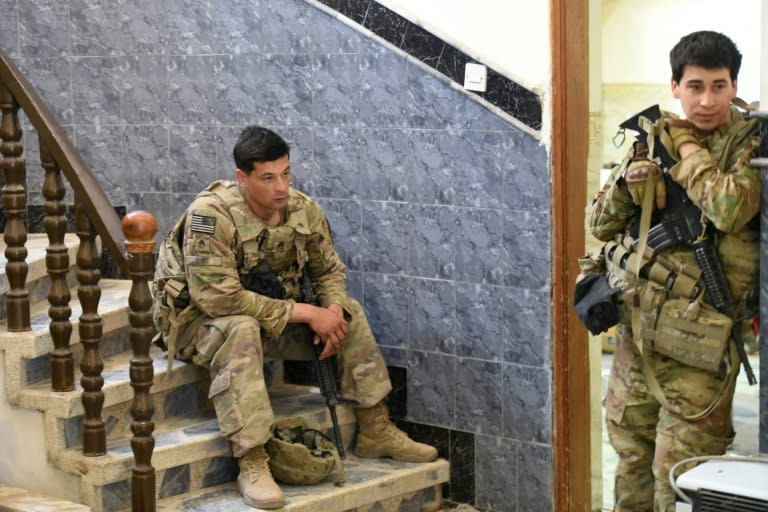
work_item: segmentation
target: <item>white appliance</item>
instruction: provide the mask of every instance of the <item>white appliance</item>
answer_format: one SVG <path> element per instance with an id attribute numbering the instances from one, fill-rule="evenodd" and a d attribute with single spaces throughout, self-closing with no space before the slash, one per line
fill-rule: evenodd
<path id="1" fill-rule="evenodd" d="M 678 476 L 676 484 L 693 502 L 693 506 L 678 498 L 675 512 L 768 512 L 768 459 L 760 459 L 764 462 L 753 462 L 740 459 L 731 461 L 726 458 L 722 459 L 709 460 Z"/>

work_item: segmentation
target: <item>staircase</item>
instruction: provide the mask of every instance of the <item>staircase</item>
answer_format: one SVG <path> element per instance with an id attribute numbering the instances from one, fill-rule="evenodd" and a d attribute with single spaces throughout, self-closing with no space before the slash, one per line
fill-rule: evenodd
<path id="1" fill-rule="evenodd" d="M 73 329 L 70 343 L 75 355 L 75 391 L 51 392 L 50 355 L 53 346 L 48 329 L 47 276 L 45 265 L 46 235 L 29 235 L 27 287 L 32 305 L 32 331 L 8 332 L 5 326 L 5 296 L 9 290 L 5 274 L 4 245 L 0 240 L 0 372 L 5 391 L 0 397 L 0 445 L 3 453 L 15 453 L 22 473 L 33 463 L 25 447 L 45 447 L 46 460 L 31 472 L 44 480 L 30 479 L 28 485 L 11 482 L 5 487 L 0 481 L 0 511 L 78 511 L 111 512 L 131 509 L 130 481 L 134 463 L 131 445 L 131 403 L 133 396 L 128 369 L 132 354 L 128 336 L 128 297 L 131 281 L 101 279 L 99 311 L 103 321 L 103 415 L 107 432 L 107 455 L 96 457 L 83 456 L 81 428 L 84 416 L 78 367 L 82 353 L 76 324 L 81 312 L 75 289 L 74 267 L 69 272 Z M 242 502 L 234 483 L 239 469 L 227 443 L 221 435 L 207 394 L 209 378 L 207 370 L 176 361 L 169 372 L 165 354 L 153 347 L 154 377 L 152 392 L 155 447 L 151 462 L 156 472 L 157 511 L 254 511 Z M 355 511 L 435 511 L 441 508 L 443 484 L 449 480 L 449 464 L 444 460 L 421 464 L 355 458 L 351 449 L 356 427 L 352 406 L 343 403 L 336 407 L 348 454 L 345 464 L 345 486 L 334 486 L 333 475 L 317 486 L 282 486 L 288 500 L 286 511 L 338 512 Z M 301 415 L 312 427 L 330 432 L 331 421 L 322 397 L 315 388 L 284 383 L 281 361 L 268 361 L 264 370 L 276 415 Z M 76 261 L 78 238 L 67 234 L 66 241 L 71 263 Z M 31 415 L 38 417 L 31 422 L 41 428 L 24 428 Z"/>

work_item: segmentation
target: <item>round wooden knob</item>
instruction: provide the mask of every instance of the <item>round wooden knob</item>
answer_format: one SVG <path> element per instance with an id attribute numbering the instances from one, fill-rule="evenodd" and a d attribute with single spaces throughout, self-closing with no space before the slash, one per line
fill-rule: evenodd
<path id="1" fill-rule="evenodd" d="M 122 220 L 121 224 L 123 233 L 126 238 L 126 247 L 129 252 L 152 252 L 154 249 L 154 237 L 157 232 L 157 222 L 156 218 L 152 213 L 141 210 L 128 213 Z"/>

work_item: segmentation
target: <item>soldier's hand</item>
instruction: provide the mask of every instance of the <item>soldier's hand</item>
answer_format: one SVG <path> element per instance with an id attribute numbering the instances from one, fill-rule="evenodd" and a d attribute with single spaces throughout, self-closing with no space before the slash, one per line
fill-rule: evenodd
<path id="1" fill-rule="evenodd" d="M 680 119 L 667 119 L 666 122 L 668 132 L 672 141 L 673 157 L 679 160 L 691 153 L 697 150 L 701 147 L 701 141 L 694 126 L 689 121 Z M 685 144 L 690 144 L 690 146 L 681 151 Z"/>
<path id="2" fill-rule="evenodd" d="M 320 355 L 320 359 L 324 359 L 337 353 L 342 349 L 348 334 L 348 326 L 340 307 L 332 305 L 328 308 L 316 307 L 311 319 L 309 325 L 315 333 L 315 343 L 323 343 L 323 349 Z"/>
<path id="3" fill-rule="evenodd" d="M 636 160 L 629 165 L 625 173 L 625 181 L 629 192 L 635 204 L 642 205 L 646 187 L 646 182 L 650 179 L 654 181 L 655 206 L 661 209 L 666 207 L 666 190 L 661 170 L 657 164 L 649 160 Z"/>

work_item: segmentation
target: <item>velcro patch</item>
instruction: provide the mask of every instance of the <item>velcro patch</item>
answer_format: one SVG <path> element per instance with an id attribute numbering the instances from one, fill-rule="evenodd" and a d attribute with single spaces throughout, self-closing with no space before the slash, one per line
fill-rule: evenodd
<path id="1" fill-rule="evenodd" d="M 190 230 L 193 232 L 207 234 L 213 234 L 215 231 L 216 219 L 215 217 L 205 216 L 197 214 L 192 214 L 190 221 Z"/>

